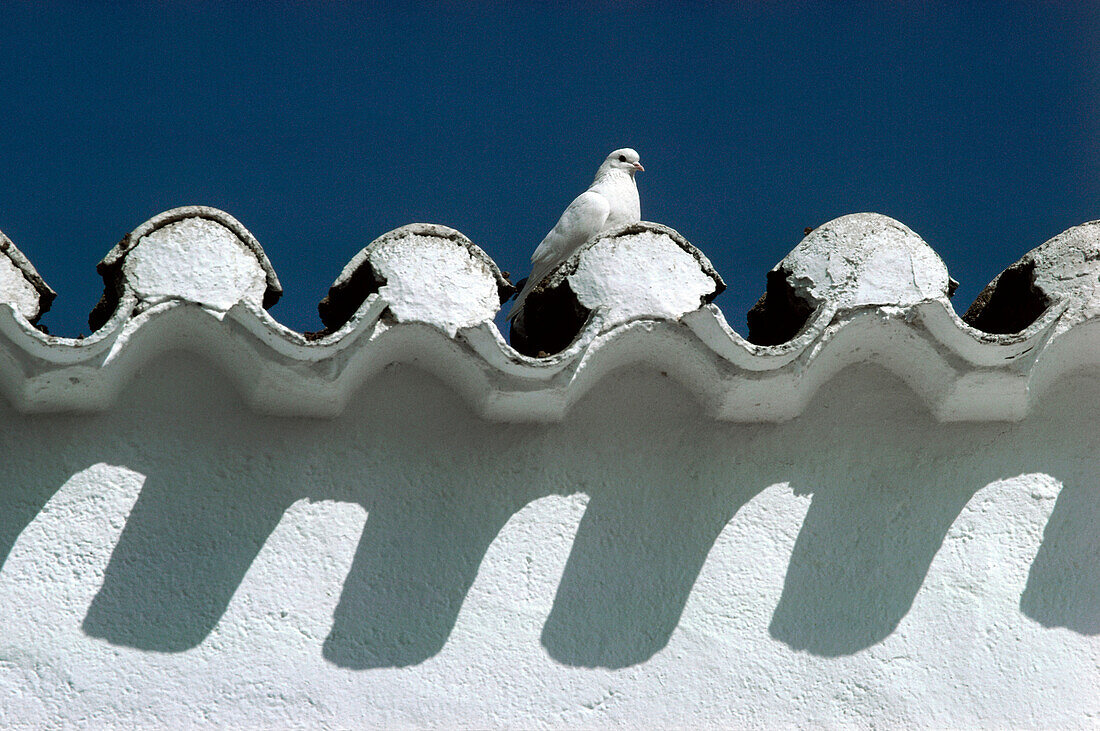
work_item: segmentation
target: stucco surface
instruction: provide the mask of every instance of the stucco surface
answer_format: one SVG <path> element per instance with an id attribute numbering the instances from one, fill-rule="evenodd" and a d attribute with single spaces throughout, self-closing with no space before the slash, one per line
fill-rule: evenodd
<path id="1" fill-rule="evenodd" d="M 826 303 L 836 309 L 870 305 L 911 305 L 927 300 L 947 298 L 949 276 L 947 268 L 934 250 L 907 226 L 886 216 L 872 213 L 859 213 L 839 217 L 813 230 L 777 267 L 789 272 L 796 287 L 814 303 Z"/>
<path id="2" fill-rule="evenodd" d="M 381 238 L 370 246 L 369 261 L 375 272 L 384 282 L 377 294 L 388 303 L 389 310 L 398 322 L 419 322 L 435 325 L 453 337 L 459 329 L 491 321 L 500 308 L 499 273 L 489 257 L 478 250 L 479 256 L 474 254 L 475 247 L 460 232 L 440 226 L 421 225 L 414 227 L 404 227 Z"/>
<path id="3" fill-rule="evenodd" d="M 236 383 L 252 409 L 289 416 L 333 416 L 345 409 L 360 381 L 395 363 L 415 363 L 444 380 L 484 418 L 522 423 L 560 421 L 594 384 L 625 365 L 642 362 L 658 367 L 687 388 L 715 419 L 749 422 L 783 421 L 800 415 L 820 386 L 849 365 L 876 362 L 907 382 L 940 421 L 1019 420 L 1034 406 L 1036 393 L 1068 372 L 1100 364 L 1100 320 L 1089 314 L 1100 287 L 1095 280 L 1096 240 L 1089 223 L 1041 246 L 1036 280 L 1073 279 L 1010 331 L 984 332 L 964 322 L 949 303 L 950 280 L 940 258 L 908 227 L 876 213 L 844 216 L 813 231 L 787 259 L 795 285 L 788 294 L 816 303 L 802 319 L 788 317 L 801 311 L 777 289 L 775 315 L 790 334 L 770 344 L 748 341 L 731 328 L 720 309 L 709 301 L 725 286 L 703 253 L 667 227 L 645 221 L 607 233 L 588 244 L 545 281 L 568 285 L 545 302 L 539 315 L 556 326 L 560 352 L 513 348 L 489 318 L 510 287 L 484 252 L 456 230 L 430 224 L 409 224 L 377 239 L 352 259 L 319 307 L 327 329 L 306 335 L 286 328 L 263 309 L 277 300 L 282 288 L 259 244 L 231 215 L 195 205 L 161 213 L 133 231 L 100 262 L 106 293 L 91 315 L 96 330 L 83 340 L 51 336 L 36 329 L 17 304 L 0 300 L 0 393 L 21 412 L 95 411 L 113 405 L 141 365 L 183 342 L 203 352 Z M 1015 304 L 1011 293 L 989 301 L 988 311 Z M 40 281 L 40 304 L 54 294 Z M 536 310 L 537 289 L 525 310 Z M 22 295 L 12 286 L 9 301 Z"/>
<path id="4" fill-rule="evenodd" d="M 266 274 L 255 257 L 228 228 L 210 219 L 193 217 L 168 224 L 144 236 L 129 254 L 123 266 L 129 281 L 135 283 L 135 294 L 142 300 L 151 304 L 171 298 L 179 298 L 201 303 L 215 310 L 224 311 L 242 300 L 261 305 L 266 287 Z"/>
<path id="5" fill-rule="evenodd" d="M 1030 285 L 1049 300 L 1063 302 L 1066 309 L 1055 331 L 1070 329 L 1077 322 L 1095 318 L 1100 314 L 1100 221 L 1092 221 L 1068 229 L 1027 253 L 1011 268 L 997 277 L 981 294 L 972 309 L 997 308 L 988 299 L 1006 276 L 1015 270 L 1023 270 Z M 1018 298 L 1026 298 L 1029 293 L 1018 291 L 1012 293 Z M 1006 303 L 1002 300 L 1000 307 L 1007 310 Z"/>
<path id="6" fill-rule="evenodd" d="M 1021 423 L 941 424 L 898 378 L 871 364 L 848 368 L 819 389 L 801 417 L 783 424 L 740 425 L 715 421 L 676 383 L 650 367 L 631 366 L 598 384 L 557 426 L 483 422 L 449 387 L 411 365 L 394 365 L 365 380 L 342 416 L 322 420 L 263 416 L 246 407 L 230 380 L 195 353 L 170 351 L 144 365 L 114 407 L 96 414 L 32 415 L 0 406 L 0 446 L 6 462 L 0 492 L 0 725 L 312 726 L 541 727 L 790 725 L 1094 727 L 1100 715 L 1100 533 L 1098 374 L 1062 377 Z"/>
<path id="7" fill-rule="evenodd" d="M 602 236 L 553 274 L 592 312 L 563 351 L 534 359 L 514 350 L 489 318 L 508 288 L 490 258 L 457 231 L 418 223 L 379 238 L 352 260 L 330 293 L 326 331 L 307 335 L 286 329 L 265 311 L 282 289 L 258 242 L 227 213 L 191 206 L 154 216 L 108 253 L 100 267 L 106 290 L 87 339 L 54 337 L 33 327 L 20 279 L 0 283 L 0 727 L 522 727 L 1096 727 L 1100 719 L 1100 323 L 1096 315 L 1096 225 L 1074 228 L 1021 259 L 1047 297 L 1039 307 L 1021 268 L 982 305 L 990 321 L 1015 326 L 987 333 L 969 325 L 953 310 L 946 267 L 915 233 L 875 213 L 843 217 L 812 232 L 787 259 L 794 282 L 768 280 L 774 313 L 810 313 L 773 345 L 745 341 L 709 300 L 723 285 L 704 255 L 669 228 L 645 222 Z M 53 294 L 12 246 L 5 250 L 45 306 Z M 549 317 L 578 314 L 565 296 L 547 303 Z"/>
<path id="8" fill-rule="evenodd" d="M 29 321 L 37 316 L 39 308 L 39 293 L 18 268 L 6 257 L 0 254 L 0 294 L 2 301 L 10 305 Z"/>
<path id="9" fill-rule="evenodd" d="M 701 268 L 700 262 L 674 239 L 675 232 L 655 227 L 645 228 L 633 224 L 620 233 L 611 235 L 605 245 L 593 245 L 585 248 L 576 255 L 577 265 L 575 272 L 568 277 L 570 286 L 582 307 L 598 312 L 604 327 L 644 316 L 674 318 L 697 309 L 715 295 L 717 284 L 708 260 L 706 269 Z"/>
<path id="10" fill-rule="evenodd" d="M 30 323 L 36 323 L 40 316 L 48 310 L 56 294 L 45 282 L 34 267 L 4 233 L 0 230 L 0 301 L 12 307 L 19 315 Z"/>

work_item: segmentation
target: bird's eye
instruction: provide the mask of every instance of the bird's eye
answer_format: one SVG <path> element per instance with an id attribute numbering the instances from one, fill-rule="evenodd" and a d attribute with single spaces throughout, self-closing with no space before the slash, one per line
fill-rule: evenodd
<path id="1" fill-rule="evenodd" d="M 627 160 L 626 159 L 625 155 L 620 155 L 619 154 L 618 159 L 620 162 L 624 162 Z"/>

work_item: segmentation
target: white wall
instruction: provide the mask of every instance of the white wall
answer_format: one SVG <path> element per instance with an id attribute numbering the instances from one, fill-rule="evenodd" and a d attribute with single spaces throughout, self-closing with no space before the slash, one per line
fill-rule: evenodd
<path id="1" fill-rule="evenodd" d="M 170 352 L 146 364 L 106 411 L 76 415 L 22 414 L 0 402 L 0 726 L 154 725 L 527 727 L 803 725 L 1096 727 L 1100 720 L 1100 379 L 1095 371 L 1061 378 L 1034 399 L 1022 423 L 938 423 L 902 381 L 869 365 L 852 366 L 825 383 L 798 417 L 780 425 L 714 421 L 696 399 L 659 371 L 636 365 L 598 382 L 559 423 L 521 425 L 484 422 L 453 390 L 409 364 L 392 364 L 367 379 L 338 418 L 263 417 L 245 406 L 225 372 L 192 353 Z"/>

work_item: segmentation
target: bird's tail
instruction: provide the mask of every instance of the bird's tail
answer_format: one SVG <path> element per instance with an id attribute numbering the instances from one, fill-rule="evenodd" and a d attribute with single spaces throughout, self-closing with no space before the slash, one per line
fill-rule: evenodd
<path id="1" fill-rule="evenodd" d="M 525 300 L 531 289 L 529 286 L 531 280 L 530 276 L 517 283 L 519 291 L 515 298 L 506 318 L 508 321 L 512 322 L 521 314 Z"/>
<path id="2" fill-rule="evenodd" d="M 507 316 L 508 321 L 513 321 L 522 313 L 526 299 L 534 288 L 542 282 L 554 269 L 553 265 L 548 266 L 544 263 L 540 264 L 535 264 L 530 274 L 526 279 L 522 280 L 516 285 L 520 290 Z"/>

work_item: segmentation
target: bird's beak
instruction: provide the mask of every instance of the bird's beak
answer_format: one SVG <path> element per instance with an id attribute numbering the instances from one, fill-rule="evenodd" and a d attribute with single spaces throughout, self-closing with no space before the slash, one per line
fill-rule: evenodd
<path id="1" fill-rule="evenodd" d="M 644 168 L 640 162 L 636 162 L 634 163 L 633 164 L 633 168 L 637 171 L 644 171 Z"/>

